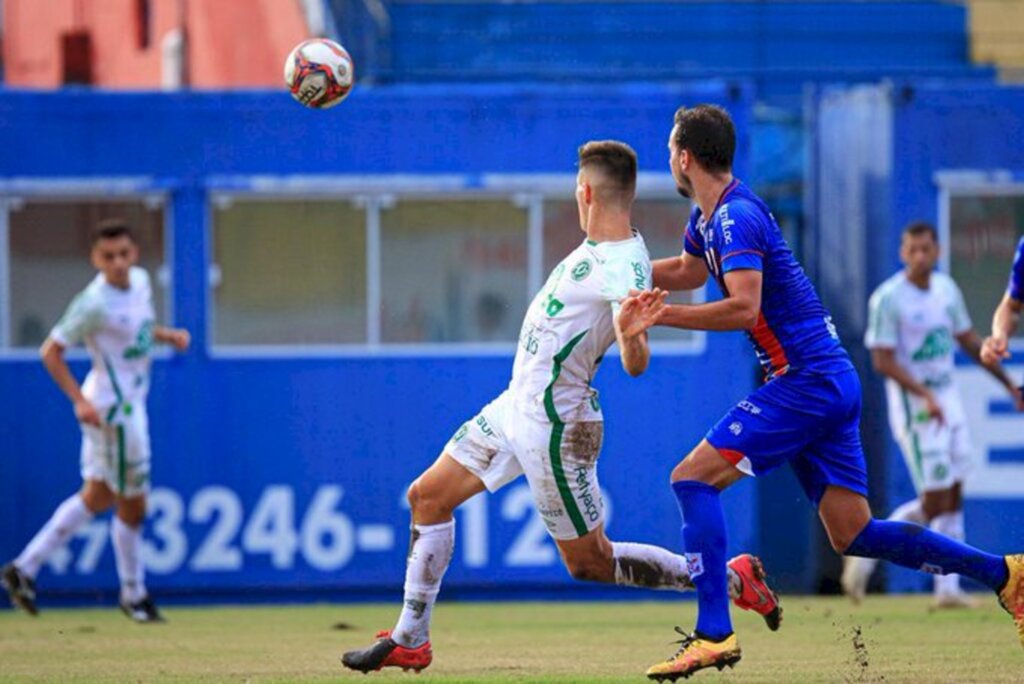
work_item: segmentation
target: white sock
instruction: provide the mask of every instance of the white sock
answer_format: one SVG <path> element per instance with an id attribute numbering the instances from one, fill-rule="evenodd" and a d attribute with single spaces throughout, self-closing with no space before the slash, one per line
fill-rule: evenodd
<path id="1" fill-rule="evenodd" d="M 688 591 L 695 588 L 688 571 L 685 558 L 660 547 L 641 543 L 623 542 L 612 542 L 616 585 L 663 590 Z M 730 598 L 736 599 L 739 595 L 741 586 L 741 580 L 732 569 L 728 568 L 728 585 Z"/>
<path id="2" fill-rule="evenodd" d="M 429 626 L 432 608 L 438 594 L 443 576 L 450 562 L 454 545 L 454 520 L 434 525 L 413 525 L 403 596 L 404 605 L 391 637 L 397 644 L 414 649 L 429 640 Z"/>
<path id="3" fill-rule="evenodd" d="M 958 541 L 963 541 L 965 536 L 963 510 L 942 514 L 934 518 L 930 524 L 930 529 L 935 532 L 946 536 Z M 946 575 L 935 575 L 934 580 L 934 595 L 945 595 L 958 593 L 961 591 L 960 584 L 960 578 L 958 574 L 950 574 Z"/>
<path id="4" fill-rule="evenodd" d="M 76 493 L 64 501 L 56 510 L 51 517 L 14 561 L 15 568 L 34 580 L 41 566 L 53 552 L 62 547 L 82 527 L 92 519 L 93 515 L 85 505 L 80 495 Z"/>
<path id="5" fill-rule="evenodd" d="M 111 533 L 117 569 L 121 585 L 121 599 L 126 602 L 133 603 L 140 601 L 147 595 L 144 581 L 145 571 L 140 557 L 141 541 L 141 528 L 131 528 L 115 515 L 111 527 Z"/>

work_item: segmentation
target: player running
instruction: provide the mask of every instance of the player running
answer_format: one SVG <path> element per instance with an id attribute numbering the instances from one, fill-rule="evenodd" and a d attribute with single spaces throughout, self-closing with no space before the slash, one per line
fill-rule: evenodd
<path id="1" fill-rule="evenodd" d="M 962 542 L 964 538 L 962 483 L 969 467 L 971 447 L 966 417 L 954 376 L 954 339 L 975 362 L 980 362 L 981 339 L 973 329 L 960 289 L 948 274 L 933 272 L 940 254 L 935 227 L 925 222 L 914 222 L 902 234 L 900 256 L 905 268 L 881 284 L 870 298 L 869 325 L 865 339 L 875 370 L 885 376 L 890 426 L 905 459 L 919 497 L 898 507 L 887 519 L 928 525 L 932 530 Z M 878 559 L 846 556 L 841 583 L 844 591 L 855 603 L 861 601 Z M 938 608 L 972 607 L 974 603 L 960 587 L 958 574 L 935 575 L 933 604 Z M 1008 389 L 1019 410 L 1024 409 L 1024 400 L 998 360 L 981 364 Z"/>
<path id="2" fill-rule="evenodd" d="M 981 355 L 984 364 L 1011 357 L 1008 347 L 1010 337 L 1016 332 L 1024 305 L 1024 236 L 1018 244 L 1012 267 L 1008 288 L 993 317 L 991 336 L 984 340 Z"/>
<path id="3" fill-rule="evenodd" d="M 396 625 L 367 648 L 344 653 L 342 663 L 351 669 L 367 672 L 387 667 L 421 670 L 432 662 L 429 628 L 431 611 L 454 548 L 454 509 L 483 490 L 495 491 L 525 473 L 539 513 L 571 574 L 576 579 L 630 586 L 683 591 L 692 588 L 685 559 L 662 548 L 646 544 L 610 542 L 603 529 L 603 506 L 596 469 L 603 433 L 603 416 L 591 383 L 599 363 L 613 342 L 618 342 L 623 366 L 632 377 L 642 374 L 648 366 L 649 352 L 645 330 L 624 337 L 615 323 L 621 301 L 631 290 L 651 287 L 651 265 L 645 243 L 629 220 L 636 187 L 637 158 L 630 146 L 617 141 L 595 141 L 580 147 L 576 194 L 580 225 L 587 238 L 556 267 L 526 312 L 509 388 L 457 430 L 436 462 L 414 481 L 408 492 L 413 521 L 404 590 L 404 604 Z M 738 606 L 762 613 L 772 630 L 777 629 L 782 615 L 775 594 L 767 587 L 760 561 L 745 554 L 730 561 L 730 588 Z"/>
<path id="4" fill-rule="evenodd" d="M 138 246 L 128 225 L 120 221 L 103 222 L 92 237 L 91 260 L 99 274 L 72 302 L 41 348 L 42 359 L 47 370 L 72 403 L 82 430 L 81 473 L 84 482 L 81 490 L 63 502 L 17 558 L 0 569 L 0 578 L 13 603 L 32 615 L 37 615 L 35 579 L 43 563 L 96 515 L 116 506 L 111 532 L 120 584 L 120 608 L 130 619 L 143 624 L 163 620 L 146 589 L 141 555 L 141 527 L 145 517 L 150 468 L 150 447 L 146 406 L 150 369 L 150 352 L 153 342 L 168 343 L 179 351 L 186 351 L 191 340 L 188 331 L 156 326 L 149 275 L 137 265 Z M 80 387 L 64 359 L 65 348 L 84 342 L 92 359 L 92 369 Z"/>
<path id="5" fill-rule="evenodd" d="M 677 111 L 669 140 L 671 171 L 682 194 L 695 199 L 680 256 L 654 262 L 653 280 L 658 289 L 625 300 L 618 320 L 623 338 L 656 324 L 688 329 L 746 331 L 765 373 L 766 383 L 728 412 L 672 472 L 672 485 L 684 519 L 682 533 L 692 580 L 699 596 L 696 630 L 685 636 L 675 656 L 648 669 L 650 679 L 671 681 L 705 668 L 733 666 L 742 653 L 730 620 L 725 569 L 726 532 L 719 492 L 746 475 L 760 475 L 788 461 L 819 513 L 834 549 L 841 554 L 885 559 L 903 566 L 939 574 L 960 573 L 991 587 L 1013 617 L 1024 645 L 1024 555 L 1002 557 L 988 554 L 917 525 L 872 519 L 866 498 L 866 468 L 858 430 L 862 396 L 858 377 L 815 290 L 788 248 L 775 221 L 764 202 L 731 174 L 736 132 L 728 114 L 717 106 L 703 105 Z M 724 295 L 720 301 L 697 305 L 665 305 L 665 290 L 690 290 L 702 286 L 710 272 Z"/>

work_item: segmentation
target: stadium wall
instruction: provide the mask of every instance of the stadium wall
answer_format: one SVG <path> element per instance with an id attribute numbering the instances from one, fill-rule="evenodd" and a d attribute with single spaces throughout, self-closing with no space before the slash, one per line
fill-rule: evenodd
<path id="1" fill-rule="evenodd" d="M 406 484 L 435 458 L 449 436 L 507 383 L 514 346 L 488 351 L 374 347 L 352 353 L 307 349 L 232 354 L 214 348 L 210 334 L 211 201 L 216 190 L 228 187 L 259 195 L 260 188 L 317 185 L 344 196 L 346 183 L 397 177 L 456 183 L 458 192 L 469 195 L 500 175 L 573 174 L 577 145 L 590 138 L 624 138 L 639 151 L 642 171 L 663 173 L 671 113 L 682 102 L 711 101 L 728 105 L 740 130 L 739 174 L 747 172 L 751 96 L 744 88 L 712 83 L 695 87 L 605 87 L 598 102 L 589 88 L 529 86 L 363 88 L 332 112 L 303 111 L 284 93 L 188 94 L 0 93 L 0 203 L 66 188 L 92 196 L 155 195 L 166 198 L 173 322 L 193 332 L 193 348 L 187 355 L 157 357 L 149 406 L 154 452 L 151 516 L 146 533 L 152 586 L 162 594 L 190 599 L 396 596 L 402 582 L 408 517 L 402 502 Z M 666 483 L 670 468 L 731 403 L 754 385 L 755 368 L 745 342 L 739 335 L 714 335 L 702 346 L 656 354 L 647 375 L 631 381 L 611 358 L 597 378 L 608 423 L 600 476 L 612 508 L 610 530 L 614 537 L 680 547 L 678 511 Z M 60 501 L 77 488 L 79 434 L 66 400 L 49 379 L 33 351 L 8 348 L 0 355 L 0 452 L 0 559 L 15 555 Z M 594 596 L 570 581 L 531 506 L 525 484 L 518 482 L 493 497 L 474 500 L 460 515 L 456 555 L 446 585 L 449 595 L 514 596 L 526 591 L 575 591 Z M 78 599 L 114 591 L 116 580 L 104 517 L 73 540 L 39 577 L 45 596 Z M 760 483 L 750 482 L 726 495 L 731 550 L 793 549 L 814 517 L 806 514 L 762 541 Z M 814 569 L 797 556 L 785 560 L 793 570 L 783 581 L 796 585 Z M 51 285 L 69 299 L 84 283 L 59 281 Z M 793 489 L 792 476 L 781 475 L 766 484 Z M 0 302 L 10 299 L 11 283 L 0 277 Z M 79 359 L 71 367 L 81 377 L 87 365 Z"/>
<path id="2" fill-rule="evenodd" d="M 911 220 L 925 219 L 938 225 L 944 252 L 941 268 L 953 274 L 964 291 L 976 331 L 986 333 L 1008 275 L 1013 246 L 1024 231 L 1024 213 L 1015 210 L 1024 194 L 1024 88 L 900 81 L 884 85 L 826 89 L 813 96 L 811 134 L 813 156 L 808 207 L 812 231 L 819 239 L 817 260 L 823 294 L 835 315 L 847 346 L 869 366 L 861 341 L 866 321 L 867 295 L 884 279 L 899 269 L 898 251 L 900 230 Z M 1003 389 L 962 356 L 958 360 L 958 378 L 974 440 L 974 467 L 965 484 L 965 512 L 968 541 L 993 552 L 1008 553 L 1024 548 L 1024 416 L 1014 414 Z M 871 500 L 876 514 L 883 515 L 915 495 L 907 469 L 888 429 L 882 383 L 866 373 L 864 427 L 876 496 Z M 887 587 L 896 592 L 926 587 L 927 577 L 897 568 L 889 568 Z M 1024 372 L 1024 341 L 1017 341 L 1010 369 L 1019 380 Z M 975 205 L 962 211 L 951 211 L 951 196 Z"/>

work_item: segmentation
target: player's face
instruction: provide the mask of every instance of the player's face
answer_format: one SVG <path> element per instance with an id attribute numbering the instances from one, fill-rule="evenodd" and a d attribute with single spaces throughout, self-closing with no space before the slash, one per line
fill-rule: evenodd
<path id="1" fill-rule="evenodd" d="M 938 245 L 928 233 L 921 235 L 906 235 L 902 238 L 900 254 L 901 260 L 911 277 L 918 278 L 923 278 L 933 270 L 937 262 L 939 255 Z"/>
<path id="2" fill-rule="evenodd" d="M 676 184 L 677 192 L 683 197 L 688 199 L 693 197 L 693 186 L 691 180 L 683 171 L 684 154 L 674 142 L 675 139 L 676 127 L 673 127 L 669 139 L 668 146 L 670 153 L 670 170 Z"/>
<path id="3" fill-rule="evenodd" d="M 105 239 L 100 239 L 93 247 L 91 256 L 94 267 L 103 274 L 108 283 L 118 287 L 126 288 L 129 284 L 129 270 L 136 263 L 138 255 L 137 247 L 133 241 L 125 235 L 117 238 Z"/>

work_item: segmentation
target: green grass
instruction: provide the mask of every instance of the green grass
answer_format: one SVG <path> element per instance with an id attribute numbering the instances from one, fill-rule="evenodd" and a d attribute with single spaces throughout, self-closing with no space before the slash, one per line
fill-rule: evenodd
<path id="1" fill-rule="evenodd" d="M 674 653 L 672 625 L 693 625 L 694 602 L 618 602 L 614 603 L 443 603 L 436 607 L 433 634 L 435 664 L 419 676 L 390 670 L 367 678 L 343 670 L 336 658 L 341 651 L 369 644 L 376 629 L 392 626 L 397 607 L 377 605 L 329 605 L 286 607 L 168 608 L 166 625 L 136 626 L 114 610 L 47 610 L 36 620 L 12 611 L 0 611 L 0 680 L 25 679 L 56 681 L 214 681 L 257 682 L 401 680 L 407 682 L 642 682 L 645 667 Z M 744 613 L 735 616 L 744 659 L 733 671 L 699 673 L 695 681 L 776 682 L 1024 682 L 1024 655 L 1010 620 L 987 595 L 976 610 L 929 613 L 927 597 L 873 597 L 857 608 L 838 598 L 785 598 L 785 620 L 779 633 L 768 632 L 758 616 Z M 854 648 L 855 634 L 859 628 L 863 649 Z"/>

